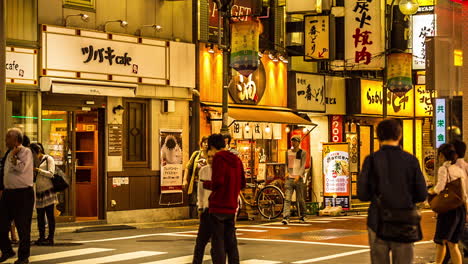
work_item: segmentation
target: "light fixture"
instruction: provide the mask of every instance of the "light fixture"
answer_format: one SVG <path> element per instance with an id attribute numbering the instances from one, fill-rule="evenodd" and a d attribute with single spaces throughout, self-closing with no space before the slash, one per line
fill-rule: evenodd
<path id="1" fill-rule="evenodd" d="M 114 107 L 113 106 L 112 112 L 117 115 L 122 115 L 125 109 L 124 108 L 122 105 L 118 105 Z"/>
<path id="2" fill-rule="evenodd" d="M 273 56 L 275 57 L 271 60 L 274 62 L 278 62 L 279 61 L 277 56 Z"/>
<path id="3" fill-rule="evenodd" d="M 206 44 L 205 46 L 208 50 L 208 53 L 213 54 L 215 53 L 214 46 L 211 42 L 210 44 Z"/>
<path id="4" fill-rule="evenodd" d="M 275 55 L 274 52 L 269 52 L 268 56 L 270 60 L 274 60 L 275 59 Z"/>
<path id="5" fill-rule="evenodd" d="M 308 128 L 306 127 L 303 128 L 303 132 L 305 135 L 308 131 Z"/>
<path id="6" fill-rule="evenodd" d="M 120 26 L 124 28 L 126 28 L 128 26 L 128 22 L 124 20 L 115 20 L 111 21 L 106 21 L 103 26 L 103 28 L 104 32 L 108 32 L 107 31 L 106 27 L 108 23 L 112 23 L 116 22 L 120 23 Z"/>
<path id="7" fill-rule="evenodd" d="M 268 124 L 265 128 L 265 131 L 268 135 L 271 131 L 271 129 L 269 125 Z"/>
<path id="8" fill-rule="evenodd" d="M 162 26 L 156 24 L 152 24 L 150 25 L 143 25 L 139 28 L 137 29 L 136 34 L 136 35 L 141 36 L 142 29 L 145 28 L 152 28 L 154 31 L 159 32 L 163 29 Z"/>
<path id="9" fill-rule="evenodd" d="M 279 60 L 280 60 L 284 63 L 288 63 L 289 62 L 287 58 L 286 60 L 286 57 L 282 55 L 279 56 Z"/>
<path id="10" fill-rule="evenodd" d="M 400 11 L 405 15 L 412 15 L 416 13 L 419 7 L 419 5 L 418 0 L 400 0 L 399 7 Z"/>
<path id="11" fill-rule="evenodd" d="M 79 16 L 83 22 L 88 22 L 89 18 L 90 17 L 86 14 L 80 13 L 81 14 L 70 15 L 66 16 L 64 24 L 66 28 L 67 27 L 68 21 L 69 18 L 72 17 Z"/>
<path id="12" fill-rule="evenodd" d="M 259 51 L 258 54 L 258 55 L 261 59 L 263 57 L 263 53 Z"/>
<path id="13" fill-rule="evenodd" d="M 289 126 L 286 126 L 285 131 L 287 133 L 289 133 L 291 131 Z"/>
<path id="14" fill-rule="evenodd" d="M 250 131 L 250 127 L 248 122 L 245 126 L 245 128 L 244 128 L 246 132 L 249 132 Z"/>

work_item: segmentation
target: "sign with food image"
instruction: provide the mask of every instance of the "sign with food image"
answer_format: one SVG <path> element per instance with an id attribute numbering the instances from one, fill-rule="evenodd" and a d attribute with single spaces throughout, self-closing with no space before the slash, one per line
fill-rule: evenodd
<path id="1" fill-rule="evenodd" d="M 337 197 L 350 195 L 350 185 L 349 154 L 349 143 L 323 143 L 323 168 L 324 182 L 324 196 L 337 196 Z"/>

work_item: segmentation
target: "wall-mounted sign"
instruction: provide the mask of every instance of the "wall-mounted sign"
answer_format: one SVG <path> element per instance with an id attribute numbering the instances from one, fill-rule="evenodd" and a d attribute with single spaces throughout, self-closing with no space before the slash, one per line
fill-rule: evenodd
<path id="1" fill-rule="evenodd" d="M 291 108 L 302 111 L 311 111 L 324 112 L 326 109 L 325 79 L 325 76 L 316 74 L 311 74 L 291 72 L 289 78 L 288 92 L 289 106 Z"/>
<path id="2" fill-rule="evenodd" d="M 255 12 L 256 6 L 256 1 L 250 0 L 234 0 L 232 6 L 231 10 L 231 14 L 233 21 L 243 21 L 243 22 L 252 20 L 252 14 L 257 13 Z M 209 37 L 210 41 L 217 42 L 218 32 L 218 12 L 216 4 L 214 0 L 209 0 Z M 223 26 L 220 27 L 223 28 Z"/>
<path id="3" fill-rule="evenodd" d="M 446 143 L 446 99 L 444 98 L 436 98 L 435 101 L 435 134 L 436 148 L 439 148 L 442 144 Z"/>
<path id="4" fill-rule="evenodd" d="M 410 53 L 394 53 L 387 56 L 387 86 L 389 90 L 399 96 L 403 96 L 413 87 L 412 82 L 412 68 L 411 70 L 412 54 Z"/>
<path id="5" fill-rule="evenodd" d="M 324 10 L 330 10 L 331 8 L 331 0 L 310 0 L 306 1 L 302 0 L 290 0 L 286 1 L 286 12 L 291 13 L 320 13 Z"/>
<path id="6" fill-rule="evenodd" d="M 233 76 L 229 85 L 229 93 L 234 102 L 240 104 L 258 104 L 262 97 L 265 92 L 266 84 L 266 76 L 265 69 L 262 61 L 259 65 L 258 69 L 252 73 L 247 77 L 245 77 L 237 72 L 233 71 Z"/>
<path id="7" fill-rule="evenodd" d="M 258 54 L 259 50 L 259 41 L 260 29 L 261 27 L 260 22 L 254 21 L 247 21 L 245 22 L 237 22 L 231 24 L 231 30 L 232 34 L 231 41 L 230 66 L 241 74 L 247 77 L 255 71 L 258 67 L 260 63 Z"/>
<path id="8" fill-rule="evenodd" d="M 305 54 L 304 59 L 305 61 L 318 60 L 326 60 L 330 59 L 330 16 L 304 16 L 304 26 L 305 30 L 304 35 L 304 46 Z"/>
<path id="9" fill-rule="evenodd" d="M 19 48 L 11 47 L 7 47 L 6 52 L 6 62 L 5 66 L 6 74 L 6 83 L 26 84 L 37 85 L 37 50 L 31 49 Z"/>
<path id="10" fill-rule="evenodd" d="M 425 85 L 416 85 L 415 87 L 415 91 L 416 95 L 415 97 L 416 117 L 433 117 L 433 113 L 434 109 L 433 104 L 433 99 L 436 95 L 436 91 L 427 90 Z"/>
<path id="11" fill-rule="evenodd" d="M 343 120 L 343 116 L 339 115 L 334 115 L 330 116 L 330 124 L 331 142 L 335 143 L 342 142 L 343 142 Z"/>
<path id="12" fill-rule="evenodd" d="M 114 53 L 116 51 L 111 47 L 109 46 L 105 48 L 94 47 L 93 45 L 89 45 L 80 49 L 85 59 L 82 63 L 88 63 L 92 61 L 96 61 L 102 64 L 105 60 L 110 67 L 114 64 L 127 66 L 131 66 L 130 61 L 131 63 L 132 59 L 126 51 L 122 56 Z M 132 72 L 134 73 L 138 73 L 138 70 L 137 70 Z M 138 65 L 135 65 L 136 69 L 138 69 Z"/>
<path id="13" fill-rule="evenodd" d="M 345 56 L 347 69 L 352 70 L 375 69 L 383 69 L 383 60 L 381 55 L 384 51 L 383 38 L 382 22 L 381 1 L 345 0 Z"/>
<path id="14" fill-rule="evenodd" d="M 340 77 L 326 76 L 326 113 L 330 115 L 346 115 L 346 89 L 345 78 Z"/>
<path id="15" fill-rule="evenodd" d="M 110 124 L 108 130 L 108 155 L 111 156 L 122 156 L 123 133 L 123 132 L 121 124 Z"/>
<path id="16" fill-rule="evenodd" d="M 435 27 L 434 14 L 424 14 L 420 15 L 413 15 L 412 34 L 412 42 L 413 64 L 413 70 L 425 69 L 426 51 L 426 37 L 434 36 L 435 32 Z"/>
<path id="17" fill-rule="evenodd" d="M 361 114 L 371 114 L 382 115 L 383 111 L 383 84 L 381 81 L 361 80 L 361 92 L 360 96 L 361 100 Z M 402 96 L 399 96 L 389 91 L 387 93 L 387 114 L 391 116 L 399 116 L 412 117 L 414 114 L 414 90 L 412 89 Z"/>
<path id="18" fill-rule="evenodd" d="M 345 209 L 349 209 L 350 187 L 351 183 L 349 165 L 349 143 L 323 143 L 323 177 L 324 189 L 323 193 L 325 198 L 331 199 L 332 198 L 336 199 L 340 198 L 338 203 L 334 204 L 337 206 L 341 206 Z"/>

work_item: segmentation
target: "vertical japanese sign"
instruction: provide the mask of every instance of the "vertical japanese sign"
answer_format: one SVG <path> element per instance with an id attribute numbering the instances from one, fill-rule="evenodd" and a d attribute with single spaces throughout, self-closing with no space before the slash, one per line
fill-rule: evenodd
<path id="1" fill-rule="evenodd" d="M 234 0 L 231 10 L 231 15 L 233 16 L 232 21 L 248 21 L 252 20 L 252 15 L 254 12 L 255 6 L 255 2 L 251 0 Z M 217 42 L 218 30 L 218 12 L 216 3 L 212 0 L 209 0 L 209 37 L 210 41 Z M 222 24 L 220 28 L 223 28 Z"/>
<path id="2" fill-rule="evenodd" d="M 325 76 L 321 75 L 308 74 L 296 73 L 295 77 L 296 97 L 296 103 L 295 107 L 297 110 L 314 111 L 318 111 L 323 112 L 326 110 L 325 93 Z"/>
<path id="3" fill-rule="evenodd" d="M 440 148 L 438 147 L 446 142 L 446 99 L 444 98 L 436 98 L 435 101 L 435 134 L 436 148 Z"/>
<path id="4" fill-rule="evenodd" d="M 394 54 L 388 54 L 387 75 L 388 80 L 387 84 L 388 90 L 394 93 L 398 96 L 404 96 L 408 91 L 412 89 L 412 71 L 411 66 L 412 58 L 412 54 L 408 53 L 394 53 Z"/>
<path id="5" fill-rule="evenodd" d="M 305 38 L 304 42 L 305 50 L 305 61 L 316 60 L 325 60 L 330 59 L 330 16 L 305 16 L 304 19 L 305 30 L 304 34 Z"/>
<path id="6" fill-rule="evenodd" d="M 381 56 L 384 51 L 383 40 L 383 36 L 381 10 L 381 0 L 345 0 L 345 49 L 346 67 L 350 70 L 379 69 L 383 68 L 383 56 Z"/>
<path id="7" fill-rule="evenodd" d="M 434 14 L 425 14 L 421 15 L 413 15 L 412 36 L 413 63 L 413 69 L 416 70 L 425 69 L 426 51 L 426 37 L 434 36 L 435 32 Z"/>
<path id="8" fill-rule="evenodd" d="M 427 90 L 425 85 L 416 85 L 415 88 L 416 95 L 415 97 L 416 117 L 432 117 L 434 109 L 433 104 L 432 98 L 436 97 L 436 92 L 432 90 Z"/>
<path id="9" fill-rule="evenodd" d="M 161 193 L 173 193 L 182 192 L 183 161 L 182 138 L 182 130 L 177 130 L 162 129 L 160 132 L 160 143 L 161 149 L 160 153 L 161 173 Z"/>
<path id="10" fill-rule="evenodd" d="M 349 209 L 350 185 L 349 156 L 349 143 L 323 143 L 323 155 L 324 197 L 326 205 L 330 205 L 341 206 L 345 209 Z"/>
<path id="11" fill-rule="evenodd" d="M 331 141 L 335 143 L 342 142 L 343 142 L 343 116 L 339 115 L 332 115 L 330 118 L 330 127 L 331 137 Z"/>
<path id="12" fill-rule="evenodd" d="M 254 21 L 248 21 L 244 22 L 238 22 L 231 25 L 232 32 L 231 43 L 231 61 L 230 66 L 244 76 L 247 77 L 255 71 L 259 66 L 259 59 L 258 55 L 259 49 L 259 38 L 261 25 L 260 22 Z"/>

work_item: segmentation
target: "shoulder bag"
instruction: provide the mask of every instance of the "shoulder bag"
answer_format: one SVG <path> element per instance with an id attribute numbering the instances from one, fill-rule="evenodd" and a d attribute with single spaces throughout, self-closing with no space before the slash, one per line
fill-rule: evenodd
<path id="1" fill-rule="evenodd" d="M 55 172 L 52 179 L 51 180 L 53 185 L 53 189 L 51 189 L 55 192 L 61 192 L 68 188 L 69 187 L 69 183 L 67 182 L 65 173 L 57 166 L 55 168 Z M 49 167 L 48 163 L 48 159 L 46 161 L 47 163 L 47 167 Z"/>
<path id="2" fill-rule="evenodd" d="M 462 192 L 462 186 L 461 177 L 453 181 L 450 181 L 450 175 L 448 167 L 446 167 L 447 171 L 447 182 L 445 187 L 439 194 L 435 195 L 430 195 L 428 199 L 431 209 L 435 212 L 441 214 L 446 213 L 451 210 L 453 210 L 463 205 Z"/>
<path id="3" fill-rule="evenodd" d="M 421 215 L 415 205 L 412 208 L 400 209 L 391 208 L 382 201 L 382 196 L 378 190 L 379 186 L 379 176 L 384 180 L 388 181 L 389 163 L 388 156 L 385 156 L 386 162 L 382 162 L 379 167 L 376 179 L 377 183 L 376 188 L 376 203 L 378 218 L 376 236 L 383 240 L 404 243 L 413 243 L 422 239 L 422 233 L 420 225 Z M 383 165 L 388 166 L 384 169 Z M 374 161 L 374 168 L 376 168 Z"/>

